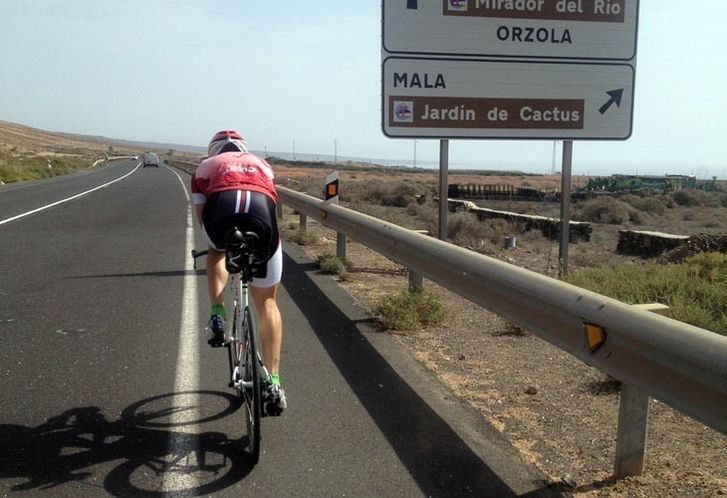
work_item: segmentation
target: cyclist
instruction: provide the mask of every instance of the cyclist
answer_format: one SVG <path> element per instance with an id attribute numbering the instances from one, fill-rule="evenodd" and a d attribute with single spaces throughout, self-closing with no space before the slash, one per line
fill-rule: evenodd
<path id="1" fill-rule="evenodd" d="M 279 367 L 283 331 L 281 315 L 276 302 L 276 294 L 282 273 L 282 249 L 276 221 L 275 210 L 278 200 L 272 169 L 266 161 L 248 152 L 244 138 L 235 130 L 223 130 L 213 136 L 208 147 L 208 157 L 201 162 L 192 176 L 192 196 L 196 214 L 202 228 L 209 247 L 206 266 L 208 288 L 211 305 L 210 318 L 206 329 L 208 344 L 213 347 L 223 347 L 226 315 L 224 304 L 224 291 L 229 276 L 225 267 L 224 235 L 228 228 L 236 223 L 248 222 L 262 228 L 262 232 L 267 235 L 262 242 L 266 246 L 268 258 L 253 265 L 253 279 L 250 285 L 250 294 L 256 308 L 264 361 L 272 376 L 264 382 L 263 394 L 267 413 L 278 416 L 287 406 L 286 396 L 280 384 Z"/>

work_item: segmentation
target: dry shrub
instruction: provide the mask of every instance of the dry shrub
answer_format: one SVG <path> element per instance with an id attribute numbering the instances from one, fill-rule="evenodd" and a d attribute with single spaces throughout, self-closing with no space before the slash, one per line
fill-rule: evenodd
<path id="1" fill-rule="evenodd" d="M 639 211 L 653 215 L 661 216 L 665 214 L 667 207 L 665 200 L 665 196 L 657 195 L 649 195 L 642 197 L 634 195 L 627 195 L 619 199 L 628 204 Z"/>
<path id="2" fill-rule="evenodd" d="M 333 274 L 338 275 L 345 271 L 345 266 L 343 261 L 336 256 L 328 253 L 318 255 L 318 264 L 320 269 L 322 273 L 327 274 Z"/>
<path id="3" fill-rule="evenodd" d="M 433 202 L 425 202 L 424 204 L 414 203 L 407 206 L 407 214 L 423 222 L 428 230 L 437 226 L 438 212 L 438 205 Z"/>
<path id="4" fill-rule="evenodd" d="M 385 206 L 406 207 L 416 200 L 417 190 L 412 184 L 400 183 L 395 186 L 391 191 L 382 197 L 381 204 Z"/>
<path id="5" fill-rule="evenodd" d="M 396 183 L 392 185 L 391 182 L 373 181 L 369 182 L 360 182 L 346 186 L 341 193 L 343 202 L 362 203 L 377 205 L 396 207 L 406 207 L 417 200 L 421 196 L 427 193 L 428 189 L 424 184 L 416 184 L 406 181 Z"/>
<path id="6" fill-rule="evenodd" d="M 715 253 L 701 253 L 679 264 L 662 265 L 651 263 L 640 266 L 623 265 L 617 268 L 585 268 L 571 273 L 567 279 L 570 283 L 631 304 L 654 302 L 660 302 L 670 307 L 670 315 L 676 319 L 727 336 L 727 254 Z"/>
<path id="7" fill-rule="evenodd" d="M 630 222 L 637 224 L 641 224 L 643 219 L 640 212 L 627 203 L 612 197 L 598 197 L 577 205 L 574 211 L 574 219 L 581 221 L 585 221 L 609 224 L 623 224 Z"/>
<path id="8" fill-rule="evenodd" d="M 332 275 L 337 275 L 341 280 L 346 281 L 350 280 L 351 277 L 346 268 L 346 261 L 343 260 L 332 254 L 325 253 L 318 256 L 318 261 L 319 267 L 322 273 Z"/>
<path id="9" fill-rule="evenodd" d="M 706 196 L 704 191 L 693 189 L 683 189 L 673 193 L 673 198 L 676 203 L 681 206 L 691 207 L 694 206 L 701 206 L 705 205 Z"/>
<path id="10" fill-rule="evenodd" d="M 289 235 L 289 239 L 298 244 L 306 246 L 309 245 L 314 245 L 318 243 L 318 236 L 314 233 L 308 230 L 303 229 L 299 227 Z"/>
<path id="11" fill-rule="evenodd" d="M 477 216 L 468 212 L 457 212 L 452 214 L 448 217 L 447 234 L 449 239 L 456 245 L 467 247 L 478 247 L 485 241 L 496 245 L 500 243 L 504 237 L 513 233 L 516 231 L 515 227 L 503 219 L 478 220 Z"/>
<path id="12" fill-rule="evenodd" d="M 411 292 L 402 289 L 399 293 L 381 299 L 376 305 L 375 313 L 381 316 L 383 327 L 390 330 L 415 330 L 424 327 L 441 323 L 445 315 L 445 309 L 443 303 L 433 295 L 422 292 Z"/>
<path id="13" fill-rule="evenodd" d="M 46 178 L 68 174 L 80 170 L 90 168 L 92 161 L 84 158 L 69 158 L 61 157 L 52 159 L 52 166 L 49 170 L 46 157 L 34 156 L 20 158 L 4 155 L 0 155 L 0 180 L 6 183 L 39 179 Z"/>
<path id="14" fill-rule="evenodd" d="M 406 209 L 376 204 L 370 204 L 362 201 L 358 201 L 346 206 L 351 209 L 402 227 L 411 229 L 420 228 L 421 222 L 419 222 L 410 215 Z"/>
<path id="15" fill-rule="evenodd" d="M 706 194 L 705 199 L 705 204 L 707 207 L 718 208 L 723 207 L 727 207 L 727 194 L 720 192 L 711 192 Z"/>

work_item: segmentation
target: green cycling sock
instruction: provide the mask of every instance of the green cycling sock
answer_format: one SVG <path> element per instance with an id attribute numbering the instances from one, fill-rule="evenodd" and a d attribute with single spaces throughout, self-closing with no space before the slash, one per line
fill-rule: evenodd
<path id="1" fill-rule="evenodd" d="M 222 318 L 226 320 L 226 313 L 224 305 L 219 304 L 215 304 L 211 306 L 211 315 L 218 315 L 222 317 Z"/>
<path id="2" fill-rule="evenodd" d="M 270 375 L 272 384 L 275 385 L 280 386 L 280 378 L 279 374 L 272 374 Z"/>

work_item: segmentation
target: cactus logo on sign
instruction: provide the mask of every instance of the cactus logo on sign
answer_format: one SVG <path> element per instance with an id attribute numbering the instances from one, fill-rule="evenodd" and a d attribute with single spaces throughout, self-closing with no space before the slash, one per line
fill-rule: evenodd
<path id="1" fill-rule="evenodd" d="M 394 113 L 393 116 L 393 121 L 397 123 L 413 123 L 413 101 L 394 101 L 393 104 Z"/>
<path id="2" fill-rule="evenodd" d="M 448 10 L 451 11 L 466 12 L 468 9 L 468 0 L 448 0 Z"/>

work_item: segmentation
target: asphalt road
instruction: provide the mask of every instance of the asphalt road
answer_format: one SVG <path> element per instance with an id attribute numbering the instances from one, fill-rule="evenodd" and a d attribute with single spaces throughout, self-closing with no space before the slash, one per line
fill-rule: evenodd
<path id="1" fill-rule="evenodd" d="M 542 478 L 472 412 L 460 404 L 400 352 L 388 336 L 366 332 L 365 317 L 329 278 L 320 276 L 297 248 L 285 246 L 284 277 L 279 300 L 285 327 L 281 374 L 290 407 L 281 417 L 264 419 L 261 463 L 251 468 L 241 450 L 245 421 L 226 386 L 227 362 L 224 350 L 210 350 L 200 336 L 209 310 L 203 271 L 190 268 L 189 249 L 205 247 L 192 219 L 186 189 L 190 176 L 169 167 L 140 168 L 137 161 L 117 161 L 96 171 L 0 188 L 0 496 L 499 496 L 551 496 L 554 490 L 543 487 Z"/>

